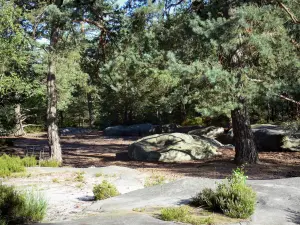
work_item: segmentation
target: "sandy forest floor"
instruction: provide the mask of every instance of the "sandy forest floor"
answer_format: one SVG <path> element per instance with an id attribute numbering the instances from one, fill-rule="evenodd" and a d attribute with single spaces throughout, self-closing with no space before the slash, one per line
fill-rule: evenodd
<path id="1" fill-rule="evenodd" d="M 227 177 L 236 166 L 233 162 L 234 154 L 234 150 L 228 149 L 220 149 L 223 155 L 207 160 L 202 160 L 179 163 L 163 163 L 159 162 L 155 163 L 131 161 L 126 157 L 116 160 L 116 153 L 126 152 L 128 145 L 139 138 L 136 137 L 117 137 L 115 138 L 103 136 L 101 132 L 97 132 L 92 134 L 69 136 L 65 136 L 61 138 L 61 142 L 63 151 L 63 160 L 64 166 L 69 166 L 82 168 L 87 167 L 103 167 L 112 165 L 128 167 L 140 170 L 142 172 L 146 172 L 157 173 L 170 176 L 179 177 L 190 176 L 197 177 L 220 178 Z M 259 154 L 260 162 L 258 165 L 246 165 L 246 173 L 250 179 L 274 179 L 279 178 L 300 176 L 300 152 L 262 152 Z M 23 155 L 30 150 L 35 149 L 35 153 L 44 148 L 45 152 L 44 158 L 47 158 L 47 142 L 45 134 L 38 135 L 29 135 L 23 138 L 20 138 L 15 141 L 15 146 L 10 148 L 2 149 L 10 154 L 16 154 Z"/>

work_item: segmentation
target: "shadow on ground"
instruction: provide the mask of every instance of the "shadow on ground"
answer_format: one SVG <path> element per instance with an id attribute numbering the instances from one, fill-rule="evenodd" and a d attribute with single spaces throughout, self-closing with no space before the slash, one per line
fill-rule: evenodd
<path id="1" fill-rule="evenodd" d="M 188 162 L 175 163 L 149 162 L 142 162 L 132 161 L 125 157 L 116 159 L 116 154 L 126 152 L 128 145 L 140 137 L 115 137 L 117 138 L 103 136 L 100 132 L 98 135 L 94 134 L 73 136 L 69 137 L 65 136 L 61 138 L 61 143 L 63 151 L 64 166 L 83 167 L 102 167 L 111 165 L 122 166 L 138 169 L 147 172 L 163 173 L 178 176 L 206 177 L 211 178 L 224 178 L 230 175 L 232 171 L 236 166 L 232 160 L 234 157 L 234 150 L 228 149 L 221 150 L 222 155 L 208 160 L 196 160 Z M 273 179 L 300 176 L 300 152 L 263 152 L 259 153 L 260 161 L 259 165 L 246 165 L 245 168 L 249 179 Z M 39 158 L 39 149 L 45 149 L 45 158 L 49 157 L 46 136 L 41 136 L 35 137 L 30 136 L 17 139 L 14 147 L 8 147 L 0 149 L 1 152 L 5 152 L 9 154 L 13 154 L 24 155 L 30 146 L 35 146 L 36 150 L 34 153 Z"/>

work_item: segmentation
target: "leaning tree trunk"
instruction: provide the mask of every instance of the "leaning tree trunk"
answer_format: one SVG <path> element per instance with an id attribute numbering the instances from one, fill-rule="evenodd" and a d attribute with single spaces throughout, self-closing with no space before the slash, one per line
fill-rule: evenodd
<path id="1" fill-rule="evenodd" d="M 16 104 L 15 109 L 15 128 L 14 135 L 17 136 L 23 136 L 25 133 L 23 128 L 22 117 L 21 110 L 21 106 L 20 104 Z"/>
<path id="2" fill-rule="evenodd" d="M 58 29 L 53 29 L 51 33 L 50 49 L 49 56 L 48 72 L 47 81 L 47 97 L 48 101 L 47 110 L 47 124 L 48 128 L 47 130 L 49 150 L 50 150 L 50 157 L 53 159 L 59 161 L 57 162 L 62 162 L 62 153 L 61 149 L 57 123 L 57 94 L 56 83 L 55 85 L 56 79 L 55 72 L 56 68 L 53 49 L 54 50 L 58 37 Z"/>
<path id="3" fill-rule="evenodd" d="M 235 162 L 238 164 L 251 163 L 249 164 L 257 163 L 258 159 L 258 155 L 254 140 L 254 136 L 251 127 L 249 118 L 246 107 L 241 107 L 243 108 L 238 108 L 234 109 L 231 113 L 233 130 L 234 135 L 235 147 Z"/>

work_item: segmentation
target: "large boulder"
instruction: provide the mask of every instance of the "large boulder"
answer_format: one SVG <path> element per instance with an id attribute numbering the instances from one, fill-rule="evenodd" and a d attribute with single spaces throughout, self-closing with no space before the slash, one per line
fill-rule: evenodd
<path id="1" fill-rule="evenodd" d="M 281 151 L 285 150 L 290 151 L 300 151 L 300 140 L 298 136 L 290 131 L 282 128 L 280 126 L 267 124 L 263 124 L 259 125 L 252 125 L 252 128 L 254 135 L 256 145 L 259 151 Z"/>
<path id="2" fill-rule="evenodd" d="M 178 126 L 176 130 L 176 132 L 181 133 L 187 133 L 187 134 L 192 131 L 194 130 L 201 129 L 204 127 L 202 126 L 197 125 L 193 125 L 191 126 Z"/>
<path id="3" fill-rule="evenodd" d="M 201 159 L 213 157 L 214 155 L 218 155 L 217 150 L 218 148 L 206 140 L 200 139 L 196 140 L 190 135 L 179 133 L 172 133 L 170 134 L 157 134 L 145 137 L 135 142 L 128 147 L 128 155 L 130 159 L 141 161 L 155 161 L 172 162 L 185 161 L 197 159 Z"/>
<path id="4" fill-rule="evenodd" d="M 104 135 L 109 136 L 142 136 L 150 134 L 153 129 L 153 125 L 151 124 L 135 124 L 137 125 L 125 126 L 119 126 L 107 127 L 104 131 Z"/>
<path id="5" fill-rule="evenodd" d="M 190 131 L 189 133 L 188 131 L 188 134 L 193 135 L 202 136 L 211 138 L 215 138 L 219 135 L 224 133 L 224 128 L 220 127 L 209 126 L 209 127 L 202 128 Z"/>

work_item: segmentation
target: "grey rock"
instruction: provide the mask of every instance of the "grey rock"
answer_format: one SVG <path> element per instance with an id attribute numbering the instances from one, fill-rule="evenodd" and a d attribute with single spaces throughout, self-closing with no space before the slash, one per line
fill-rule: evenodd
<path id="1" fill-rule="evenodd" d="M 191 131 L 198 129 L 202 129 L 203 127 L 204 126 L 195 125 L 193 126 L 178 126 L 176 130 L 176 132 L 181 133 L 187 133 L 187 134 Z"/>
<path id="2" fill-rule="evenodd" d="M 291 151 L 300 151 L 300 138 L 295 135 L 290 131 L 284 129 L 279 126 L 266 124 L 261 124 L 263 125 L 252 125 L 252 129 L 254 134 L 255 140 L 256 145 L 259 151 L 274 151 L 274 152 L 286 150 Z"/>
<path id="3" fill-rule="evenodd" d="M 83 134 L 87 134 L 91 132 L 92 131 L 91 129 L 83 128 L 69 127 L 65 127 L 67 128 L 60 128 L 59 131 L 60 135 L 65 136 L 72 135 Z"/>
<path id="4" fill-rule="evenodd" d="M 224 133 L 224 128 L 220 127 L 219 127 L 209 126 L 211 127 L 207 127 L 199 129 L 193 130 L 187 133 L 191 135 L 203 136 L 211 138 L 215 138 L 219 135 Z"/>
<path id="5" fill-rule="evenodd" d="M 173 133 L 169 134 L 157 134 L 149 136 L 142 138 L 131 144 L 128 148 L 128 155 L 130 159 L 141 161 L 160 161 L 167 162 L 186 161 L 196 159 L 210 158 L 211 157 L 218 154 L 217 151 L 217 147 L 210 143 L 209 141 L 201 139 L 196 140 L 190 135 L 179 133 Z"/>
<path id="6" fill-rule="evenodd" d="M 87 211 L 102 212 L 123 211 L 130 210 L 134 208 L 152 207 L 159 206 L 165 207 L 186 204 L 191 200 L 191 198 L 205 188 L 215 188 L 217 183 L 222 180 L 203 178 L 187 178 L 159 186 L 155 186 L 139 190 L 109 199 L 102 201 L 96 202 L 85 210 Z M 258 198 L 257 205 L 254 215 L 246 222 L 241 223 L 243 224 L 256 225 L 290 225 L 299 224 L 300 218 L 300 210 L 299 206 L 300 200 L 300 187 L 299 189 L 300 178 L 287 178 L 289 179 L 273 180 L 251 180 L 247 183 L 252 186 L 257 193 Z"/>
<path id="7" fill-rule="evenodd" d="M 146 214 L 132 212 L 132 209 L 137 208 L 165 207 L 176 206 L 189 203 L 192 197 L 206 188 L 215 188 L 221 180 L 204 178 L 186 178 L 170 183 L 146 188 L 127 193 L 122 195 L 96 202 L 85 209 L 87 215 L 99 214 L 96 216 L 89 216 L 83 219 L 57 223 L 53 223 L 59 225 L 70 224 L 75 225 L 79 225 L 83 224 L 88 225 L 104 224 L 113 225 L 121 225 L 125 224 L 138 225 L 151 224 L 155 225 L 160 224 L 178 224 L 174 222 L 161 221 Z M 253 187 L 257 194 L 257 204 L 255 212 L 248 221 L 232 224 L 231 225 L 239 224 L 256 225 L 295 225 L 300 224 L 300 190 L 299 186 L 300 182 L 300 177 L 275 180 L 248 180 L 247 183 Z"/>
<path id="8" fill-rule="evenodd" d="M 109 136 L 140 136 L 149 135 L 153 130 L 153 125 L 151 124 L 135 124 L 137 125 L 125 126 L 119 126 L 107 127 L 104 131 L 104 135 Z"/>

